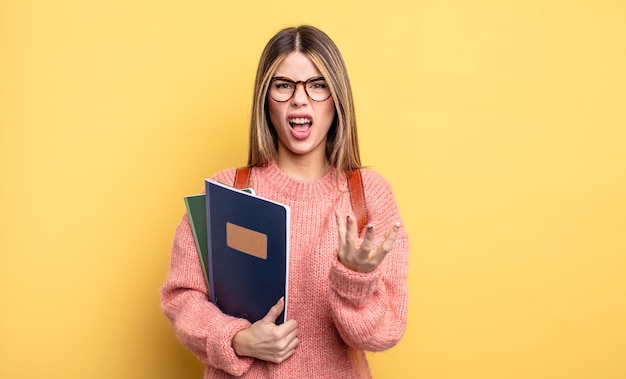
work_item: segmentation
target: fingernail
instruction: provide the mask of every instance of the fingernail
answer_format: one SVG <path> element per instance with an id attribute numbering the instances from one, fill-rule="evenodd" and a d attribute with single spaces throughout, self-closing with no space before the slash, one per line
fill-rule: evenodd
<path id="1" fill-rule="evenodd" d="M 373 229 L 373 225 L 372 224 L 368 224 L 367 227 L 368 230 L 372 230 Z"/>
<path id="2" fill-rule="evenodd" d="M 397 231 L 398 231 L 401 225 L 400 222 L 396 222 L 394 225 L 394 230 Z"/>

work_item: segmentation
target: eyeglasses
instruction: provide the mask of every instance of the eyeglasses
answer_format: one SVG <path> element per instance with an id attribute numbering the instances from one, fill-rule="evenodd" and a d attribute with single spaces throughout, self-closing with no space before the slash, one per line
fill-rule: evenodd
<path id="1" fill-rule="evenodd" d="M 305 81 L 297 81 L 297 82 L 285 77 L 275 77 L 271 79 L 269 90 L 269 96 L 274 100 L 278 102 L 287 102 L 294 97 L 298 84 L 302 84 L 307 95 L 312 101 L 319 102 L 327 100 L 331 95 L 330 89 L 327 84 L 324 77 L 319 76 L 310 78 Z"/>

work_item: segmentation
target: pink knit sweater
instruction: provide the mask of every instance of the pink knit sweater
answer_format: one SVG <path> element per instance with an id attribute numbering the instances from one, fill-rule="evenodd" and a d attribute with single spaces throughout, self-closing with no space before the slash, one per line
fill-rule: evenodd
<path id="1" fill-rule="evenodd" d="M 279 365 L 236 355 L 231 346 L 233 335 L 250 325 L 248 321 L 224 315 L 209 300 L 188 219 L 185 215 L 177 228 L 172 249 L 170 272 L 162 288 L 162 309 L 171 322 L 181 343 L 188 348 L 206 365 L 204 378 L 371 378 L 364 351 L 380 351 L 395 346 L 405 331 L 407 312 L 407 291 L 408 239 L 402 228 L 391 251 L 377 269 L 370 273 L 358 273 L 344 267 L 337 259 L 338 239 L 334 208 L 352 214 L 349 193 L 343 177 L 338 181 L 334 169 L 317 181 L 307 182 L 298 181 L 285 176 L 274 163 L 266 167 L 255 167 L 252 171 L 250 184 L 259 195 L 291 206 L 290 265 L 288 303 L 288 317 L 298 322 L 300 344 L 293 356 Z M 383 177 L 365 168 L 362 172 L 369 220 L 377 232 L 376 247 L 383 235 L 400 217 L 391 189 Z M 234 169 L 229 169 L 214 175 L 215 180 L 232 185 L 234 178 Z"/>

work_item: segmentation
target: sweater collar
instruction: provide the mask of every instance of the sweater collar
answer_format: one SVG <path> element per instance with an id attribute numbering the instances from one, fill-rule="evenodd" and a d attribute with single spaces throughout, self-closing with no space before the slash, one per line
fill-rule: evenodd
<path id="1" fill-rule="evenodd" d="M 271 161 L 266 167 L 257 167 L 268 186 L 272 188 L 272 192 L 278 193 L 287 198 L 294 199 L 322 199 L 336 193 L 337 189 L 337 180 L 336 169 L 331 167 L 324 176 L 316 180 L 308 181 L 298 180 L 288 176 L 278 167 L 275 161 Z M 339 182 L 339 189 L 345 190 L 345 180 Z"/>

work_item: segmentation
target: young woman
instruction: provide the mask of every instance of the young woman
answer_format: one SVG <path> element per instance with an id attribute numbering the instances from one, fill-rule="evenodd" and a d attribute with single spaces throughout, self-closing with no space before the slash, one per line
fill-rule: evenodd
<path id="1" fill-rule="evenodd" d="M 180 341 L 206 365 L 205 378 L 366 378 L 371 377 L 364 351 L 381 351 L 394 346 L 404 334 L 407 312 L 407 292 L 408 238 L 401 226 L 399 213 L 391 188 L 381 175 L 361 167 L 352 94 L 345 65 L 337 47 L 325 33 L 309 25 L 281 30 L 269 41 L 262 54 L 255 81 L 248 164 L 251 169 L 249 184 L 258 195 L 291 206 L 291 218 L 288 320 L 279 326 L 274 323 L 284 308 L 284 301 L 280 298 L 264 318 L 252 324 L 246 320 L 225 315 L 209 301 L 188 218 L 184 216 L 178 227 L 173 244 L 170 271 L 162 290 L 162 309 L 171 322 Z M 358 231 L 347 185 L 347 172 L 353 169 L 360 169 L 367 213 L 367 226 Z M 232 186 L 236 169 L 228 169 L 215 174 L 213 179 Z"/>

